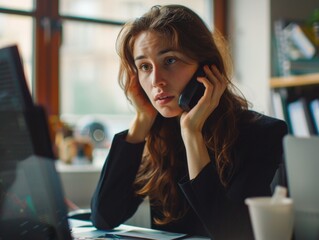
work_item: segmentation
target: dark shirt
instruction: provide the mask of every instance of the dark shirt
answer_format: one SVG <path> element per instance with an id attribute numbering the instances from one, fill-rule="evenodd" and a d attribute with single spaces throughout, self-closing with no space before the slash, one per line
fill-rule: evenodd
<path id="1" fill-rule="evenodd" d="M 196 178 L 190 181 L 186 167 L 184 177 L 177 182 L 181 189 L 180 193 L 190 206 L 189 211 L 180 219 L 165 225 L 157 225 L 152 222 L 152 228 L 195 235 L 207 236 L 213 239 L 220 239 L 224 240 L 233 239 L 253 239 L 253 235 L 247 207 L 244 202 L 245 198 L 256 196 L 267 196 L 271 195 L 270 185 L 277 169 L 282 160 L 282 140 L 287 131 L 287 127 L 284 121 L 272 118 L 262 115 L 254 122 L 245 121 L 243 117 L 239 125 L 239 135 L 235 143 L 232 154 L 235 161 L 240 160 L 241 164 L 236 170 L 227 188 L 222 185 L 216 171 L 214 154 L 210 153 L 211 162 L 205 166 Z M 102 170 L 101 176 L 91 202 L 92 220 L 94 225 L 99 229 L 111 229 L 121 224 L 131 217 L 135 212 L 142 199 L 134 194 L 133 184 L 140 164 L 145 142 L 132 144 L 125 141 L 126 131 L 115 135 L 108 157 Z M 151 217 L 157 217 L 161 215 L 160 210 L 151 204 Z M 258 114 L 249 110 L 247 114 Z"/>

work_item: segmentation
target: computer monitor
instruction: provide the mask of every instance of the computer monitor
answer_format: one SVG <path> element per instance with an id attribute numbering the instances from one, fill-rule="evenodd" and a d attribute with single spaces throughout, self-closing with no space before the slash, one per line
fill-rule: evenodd
<path id="1" fill-rule="evenodd" d="M 67 210 L 64 200 L 61 182 L 55 168 L 52 148 L 46 116 L 43 108 L 33 103 L 26 81 L 17 45 L 0 49 L 0 239 L 48 239 L 71 240 L 71 235 L 69 229 L 67 218 Z"/>
<path id="2" fill-rule="evenodd" d="M 54 159 L 54 155 L 52 150 L 52 146 L 45 112 L 43 108 L 34 104 L 29 90 L 26 81 L 21 60 L 17 46 L 14 45 L 0 49 L 0 161 L 15 160 L 24 159 L 31 154 L 34 154 Z"/>

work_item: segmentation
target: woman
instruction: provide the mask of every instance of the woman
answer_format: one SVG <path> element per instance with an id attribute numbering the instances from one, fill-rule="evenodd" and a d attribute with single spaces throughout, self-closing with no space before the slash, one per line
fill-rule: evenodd
<path id="1" fill-rule="evenodd" d="M 114 228 L 132 216 L 144 197 L 149 196 L 151 206 L 152 228 L 195 235 L 204 235 L 216 239 L 251 239 L 252 235 L 248 212 L 243 200 L 250 196 L 271 195 L 270 185 L 282 156 L 282 139 L 287 131 L 286 124 L 282 121 L 248 110 L 248 102 L 234 91 L 234 87 L 230 80 L 229 63 L 222 37 L 215 32 L 213 36 L 200 18 L 188 8 L 178 5 L 154 6 L 140 18 L 126 24 L 118 35 L 117 46 L 121 62 L 119 81 L 126 95 L 135 108 L 136 116 L 128 130 L 115 135 L 114 139 L 91 204 L 92 210 L 92 220 L 95 226 L 100 229 Z M 196 79 L 205 89 L 204 94 L 190 111 L 184 111 L 177 105 L 180 94 L 198 68 L 203 68 L 205 75 Z"/>

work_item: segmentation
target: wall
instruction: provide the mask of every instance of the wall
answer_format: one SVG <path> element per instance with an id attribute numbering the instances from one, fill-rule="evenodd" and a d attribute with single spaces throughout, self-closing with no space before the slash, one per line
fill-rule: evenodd
<path id="1" fill-rule="evenodd" d="M 269 11 L 270 5 L 268 0 L 259 1 L 251 0 L 228 0 L 229 17 L 228 22 L 229 35 L 228 37 L 231 45 L 234 63 L 234 80 L 239 88 L 250 102 L 253 104 L 253 109 L 265 113 L 269 113 L 269 89 L 268 85 L 270 75 L 269 71 L 270 67 L 270 29 L 269 31 L 270 15 Z"/>

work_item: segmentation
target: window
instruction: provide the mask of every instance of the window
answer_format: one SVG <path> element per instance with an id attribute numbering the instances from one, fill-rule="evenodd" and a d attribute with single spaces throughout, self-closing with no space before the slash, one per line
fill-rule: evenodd
<path id="1" fill-rule="evenodd" d="M 34 23 L 33 12 L 34 6 L 32 0 L 18 0 L 14 1 L 0 0 L 0 8 L 5 7 L 7 9 L 1 9 L 0 16 L 0 47 L 2 47 L 14 44 L 18 44 L 19 49 L 24 57 L 23 62 L 28 83 L 29 87 L 32 93 L 33 88 L 32 81 L 34 73 L 33 71 L 34 61 L 33 53 L 32 49 L 33 41 L 33 27 Z"/>
<path id="2" fill-rule="evenodd" d="M 124 96 L 117 83 L 118 65 L 118 59 L 115 49 L 115 39 L 123 23 L 129 19 L 139 16 L 152 6 L 158 4 L 176 3 L 176 1 L 164 0 L 160 1 L 148 0 L 97 0 L 93 1 L 87 0 L 18 0 L 12 1 L 0 0 L 0 47 L 14 43 L 18 44 L 22 54 L 28 81 L 35 101 L 45 106 L 50 115 L 75 115 L 98 114 L 123 115 L 132 113 Z M 213 21 L 213 7 L 212 0 L 181 0 L 177 3 L 188 6 L 197 12 L 210 26 Z"/>
<path id="3" fill-rule="evenodd" d="M 141 0 L 129 1 L 125 0 L 111 1 L 101 0 L 97 1 L 73 0 L 65 0 L 61 1 L 60 10 L 61 16 L 66 18 L 63 22 L 63 36 L 61 49 L 60 62 L 60 108 L 61 114 L 83 115 L 84 114 L 104 114 L 119 115 L 132 113 L 122 91 L 117 83 L 117 77 L 119 65 L 119 61 L 115 49 L 115 44 L 116 38 L 121 28 L 121 24 L 130 19 L 140 16 L 152 6 L 158 4 L 159 1 Z M 206 16 L 206 21 L 210 23 L 209 1 L 204 0 L 195 2 L 190 0 L 184 0 L 179 3 L 189 6 L 194 9 L 202 16 Z M 102 22 L 106 20 L 111 21 L 108 23 L 94 23 L 86 21 L 85 17 L 93 20 Z M 175 1 L 160 1 L 160 4 L 172 3 Z"/>

